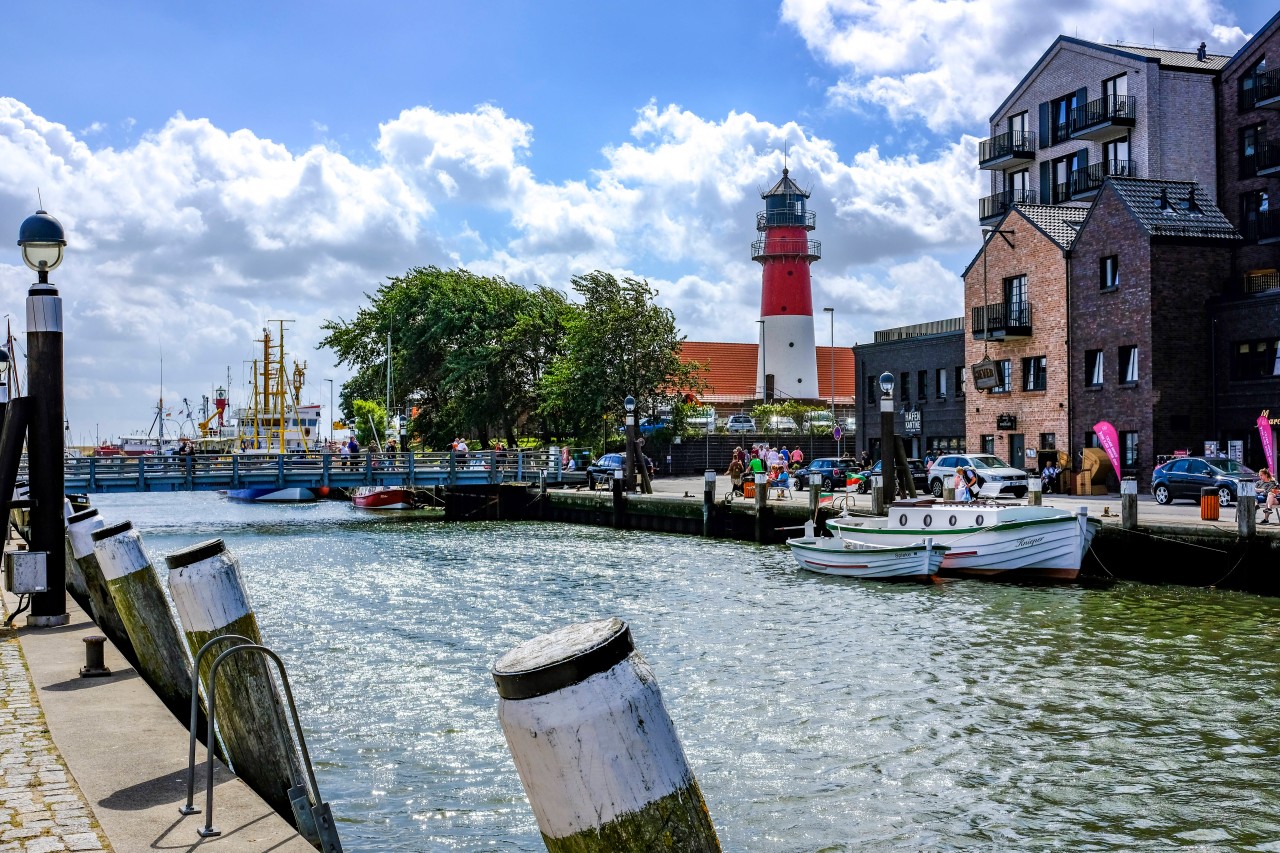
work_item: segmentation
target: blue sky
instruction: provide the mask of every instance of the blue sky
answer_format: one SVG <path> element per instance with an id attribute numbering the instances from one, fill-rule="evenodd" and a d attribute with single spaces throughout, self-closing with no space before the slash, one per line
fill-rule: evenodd
<path id="1" fill-rule="evenodd" d="M 233 399 L 254 338 L 268 319 L 294 319 L 290 349 L 310 362 L 309 397 L 328 403 L 326 378 L 345 379 L 328 353 L 314 349 L 323 319 L 351 315 L 378 282 L 418 264 L 459 265 L 519 282 L 567 287 L 571 275 L 597 268 L 650 278 L 692 340 L 752 340 L 759 301 L 759 270 L 748 257 L 759 193 L 776 179 L 787 144 L 794 176 L 811 188 L 825 257 L 814 268 L 815 304 L 835 304 L 837 344 L 851 345 L 876 329 L 961 314 L 960 271 L 978 245 L 976 141 L 986 135 L 985 119 L 1057 34 L 1193 49 L 1203 38 L 1213 52 L 1231 53 L 1276 11 L 1262 2 L 1082 0 L 1049 8 L 1016 0 L 717 0 L 668 8 L 633 4 L 545 2 L 335 4 L 328 2 L 263 4 L 62 3 L 55 18 L 34 4 L 7 10 L 8 43 L 0 61 L 0 219 L 16 225 L 35 208 L 36 187 L 70 233 L 67 260 L 55 275 L 67 300 L 68 409 L 74 439 L 145 429 L 160 388 L 159 357 L 164 350 L 166 400 L 198 399 L 233 370 Z M 14 250 L 0 261 L 0 310 L 20 319 L 28 274 Z"/>

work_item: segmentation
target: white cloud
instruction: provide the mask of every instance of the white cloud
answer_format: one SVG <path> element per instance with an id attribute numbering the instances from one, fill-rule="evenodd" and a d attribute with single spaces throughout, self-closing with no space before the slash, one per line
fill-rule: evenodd
<path id="1" fill-rule="evenodd" d="M 1231 54 L 1247 38 L 1218 0 L 1132 0 L 1120 7 L 1108 0 L 1084 0 L 1063 4 L 1030 3 L 1014 0 L 782 0 L 781 18 L 796 29 L 816 56 L 849 74 L 828 90 L 832 102 L 845 108 L 871 105 L 881 108 L 897 123 L 921 117 L 934 132 L 958 128 L 981 130 L 986 118 L 1057 36 L 1065 34 L 1100 42 L 1154 43 L 1193 51 L 1203 39 L 1211 52 Z"/>

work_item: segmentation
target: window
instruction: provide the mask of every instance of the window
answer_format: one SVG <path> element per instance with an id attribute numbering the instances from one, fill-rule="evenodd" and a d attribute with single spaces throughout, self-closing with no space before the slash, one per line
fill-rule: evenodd
<path id="1" fill-rule="evenodd" d="M 1041 433 L 1039 437 L 1039 448 L 1041 451 L 1056 450 L 1056 433 Z"/>
<path id="2" fill-rule="evenodd" d="M 903 402 L 909 402 L 911 398 L 910 372 L 901 372 L 899 380 L 900 400 Z"/>
<path id="3" fill-rule="evenodd" d="M 1102 350 L 1088 350 L 1085 354 L 1085 384 L 1089 387 L 1097 387 L 1103 384 L 1104 359 Z"/>
<path id="4" fill-rule="evenodd" d="M 1241 193 L 1241 215 L 1243 236 L 1248 240 L 1258 240 L 1261 234 L 1261 226 L 1269 224 L 1269 196 L 1265 190 Z"/>
<path id="5" fill-rule="evenodd" d="M 1117 288 L 1119 284 L 1118 256 L 1113 255 L 1100 258 L 1100 290 L 1111 290 Z"/>
<path id="6" fill-rule="evenodd" d="M 866 376 L 866 389 L 865 393 L 867 401 L 875 401 L 880 399 L 881 395 L 881 391 L 878 382 L 877 374 L 869 373 Z"/>
<path id="7" fill-rule="evenodd" d="M 1136 384 L 1138 380 L 1138 348 L 1134 346 L 1121 346 L 1119 350 L 1118 364 L 1119 368 L 1119 383 L 1124 384 Z"/>
<path id="8" fill-rule="evenodd" d="M 1014 202 L 1019 201 L 1026 197 L 1027 202 L 1033 200 L 1025 195 L 1030 189 L 1028 169 L 1022 169 L 1009 174 L 1006 187 L 1014 192 Z"/>
<path id="9" fill-rule="evenodd" d="M 1052 101 L 1050 105 L 1051 135 L 1051 144 L 1057 144 L 1070 138 L 1070 123 L 1072 111 L 1077 107 L 1082 105 L 1078 101 L 1078 93 L 1074 93 Z"/>
<path id="10" fill-rule="evenodd" d="M 936 370 L 935 379 L 935 388 L 937 400 L 945 400 L 947 396 L 947 388 L 948 370 L 945 368 L 940 368 Z"/>
<path id="11" fill-rule="evenodd" d="M 1106 142 L 1102 145 L 1103 167 L 1107 175 L 1134 177 L 1134 168 L 1130 161 L 1130 142 L 1128 136 Z"/>
<path id="12" fill-rule="evenodd" d="M 954 370 L 956 394 L 959 398 L 965 396 L 966 380 L 966 368 L 963 366 L 956 366 Z"/>
<path id="13" fill-rule="evenodd" d="M 1011 360 L 1005 359 L 996 362 L 996 368 L 1001 384 L 997 387 L 990 389 L 989 394 L 1011 393 Z"/>
<path id="14" fill-rule="evenodd" d="M 984 434 L 980 436 L 981 452 L 985 454 L 994 455 L 995 453 L 995 436 L 992 434 Z"/>
<path id="15" fill-rule="evenodd" d="M 1255 108 L 1255 76 L 1266 71 L 1266 60 L 1263 56 L 1256 64 L 1240 77 L 1239 82 L 1240 91 L 1238 105 L 1241 112 Z"/>
<path id="16" fill-rule="evenodd" d="M 927 400 L 927 370 L 920 370 L 917 374 L 917 400 L 922 401 Z"/>
<path id="17" fill-rule="evenodd" d="M 1138 433 L 1135 431 L 1121 431 L 1119 435 L 1121 455 L 1121 463 L 1122 467 L 1131 468 L 1137 466 L 1138 462 Z"/>
<path id="18" fill-rule="evenodd" d="M 1265 139 L 1265 126 L 1260 124 L 1243 127 L 1240 131 L 1240 162 L 1239 177 L 1242 179 L 1257 176 L 1257 157 L 1261 146 Z"/>
<path id="19" fill-rule="evenodd" d="M 1056 204 L 1068 201 L 1071 196 L 1070 188 L 1071 174 L 1076 168 L 1077 158 L 1075 154 L 1057 158 L 1052 161 L 1050 167 L 1051 192 L 1049 203 Z"/>
<path id="20" fill-rule="evenodd" d="M 1271 338 L 1251 341 L 1238 342 L 1233 345 L 1231 368 L 1231 379 L 1236 380 L 1247 380 L 1269 378 L 1280 376 L 1280 339 Z"/>
<path id="21" fill-rule="evenodd" d="M 1087 431 L 1085 434 L 1084 447 L 1100 447 L 1100 445 L 1096 433 L 1092 431 Z"/>
<path id="22" fill-rule="evenodd" d="M 1043 356 L 1022 359 L 1023 379 L 1023 391 L 1045 391 L 1047 387 L 1047 358 Z"/>
<path id="23" fill-rule="evenodd" d="M 1125 106 L 1115 106 L 1118 100 L 1127 96 L 1127 78 L 1125 74 L 1102 81 L 1102 94 L 1106 102 L 1106 108 L 1110 114 L 1115 114 L 1119 110 L 1123 110 Z"/>
<path id="24" fill-rule="evenodd" d="M 1027 131 L 1027 113 L 1026 111 L 1013 115 L 1008 118 L 1008 128 L 1014 138 L 1014 145 L 1019 144 L 1017 140 L 1022 138 L 1021 135 Z"/>

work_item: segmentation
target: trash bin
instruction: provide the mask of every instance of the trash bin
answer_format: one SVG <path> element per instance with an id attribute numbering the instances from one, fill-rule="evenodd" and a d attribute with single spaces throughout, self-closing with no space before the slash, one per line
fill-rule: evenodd
<path id="1" fill-rule="evenodd" d="M 754 478 L 745 478 L 743 482 L 743 498 L 755 498 L 755 485 Z"/>
<path id="2" fill-rule="evenodd" d="M 1201 520 L 1218 521 L 1220 507 L 1217 487 L 1203 487 L 1201 490 Z"/>

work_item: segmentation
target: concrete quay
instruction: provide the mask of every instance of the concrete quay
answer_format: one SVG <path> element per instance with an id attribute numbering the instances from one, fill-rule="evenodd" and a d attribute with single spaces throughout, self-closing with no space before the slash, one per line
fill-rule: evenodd
<path id="1" fill-rule="evenodd" d="M 222 764 L 216 763 L 214 824 L 223 834 L 203 840 L 195 831 L 204 825 L 205 814 L 179 815 L 178 808 L 185 803 L 189 733 L 109 642 L 105 643 L 105 661 L 111 676 L 81 679 L 78 672 L 85 662 L 84 637 L 98 634 L 97 626 L 68 598 L 69 624 L 58 628 L 30 629 L 21 627 L 25 614 L 19 616 L 13 629 L 0 631 L 0 853 L 60 853 L 64 851 L 223 851 L 241 853 L 314 853 L 314 848 Z M 203 746 L 197 748 L 196 805 L 203 808 L 205 771 Z M 6 591 L 2 594 L 5 615 L 16 609 L 17 599 Z"/>

